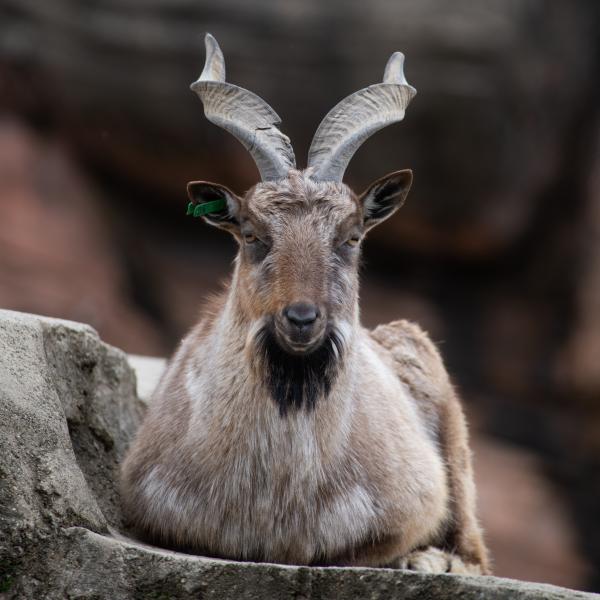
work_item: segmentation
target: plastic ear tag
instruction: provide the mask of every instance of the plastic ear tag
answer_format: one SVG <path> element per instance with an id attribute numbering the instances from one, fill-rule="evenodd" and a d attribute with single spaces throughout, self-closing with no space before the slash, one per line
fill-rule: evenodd
<path id="1" fill-rule="evenodd" d="M 212 213 L 220 211 L 227 207 L 227 203 L 225 198 L 215 200 L 199 204 L 195 204 L 194 202 L 189 202 L 186 214 L 191 215 L 195 217 L 200 217 Z"/>

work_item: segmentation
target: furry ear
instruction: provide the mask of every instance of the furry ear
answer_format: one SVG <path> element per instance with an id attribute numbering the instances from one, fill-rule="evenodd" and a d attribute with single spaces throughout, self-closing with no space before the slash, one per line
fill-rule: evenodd
<path id="1" fill-rule="evenodd" d="M 364 214 L 364 224 L 366 231 L 389 217 L 403 204 L 408 193 L 411 187 L 413 177 L 411 170 L 401 170 L 387 175 L 377 180 L 369 186 L 367 190 L 360 195 L 359 200 L 363 206 Z"/>
<path id="2" fill-rule="evenodd" d="M 187 192 L 191 202 L 195 203 L 197 209 L 204 205 L 208 212 L 201 211 L 200 214 L 207 223 L 235 234 L 239 234 L 240 222 L 241 199 L 229 189 L 222 185 L 203 181 L 194 181 L 187 184 Z"/>

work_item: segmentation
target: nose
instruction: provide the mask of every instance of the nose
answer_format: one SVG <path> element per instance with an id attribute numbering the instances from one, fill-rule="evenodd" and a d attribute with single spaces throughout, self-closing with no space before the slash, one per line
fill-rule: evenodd
<path id="1" fill-rule="evenodd" d="M 308 327 L 314 323 L 320 315 L 318 308 L 312 304 L 304 302 L 298 302 L 288 305 L 284 310 L 284 314 L 290 323 L 299 328 Z"/>

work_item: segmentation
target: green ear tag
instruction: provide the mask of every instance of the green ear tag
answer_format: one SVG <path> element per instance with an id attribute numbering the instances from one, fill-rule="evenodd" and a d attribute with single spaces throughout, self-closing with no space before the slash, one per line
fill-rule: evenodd
<path id="1" fill-rule="evenodd" d="M 211 201 L 200 204 L 195 204 L 192 202 L 189 203 L 187 209 L 187 215 L 193 215 L 194 217 L 198 217 L 206 215 L 212 213 L 220 211 L 227 207 L 227 203 L 225 198 L 215 200 Z"/>

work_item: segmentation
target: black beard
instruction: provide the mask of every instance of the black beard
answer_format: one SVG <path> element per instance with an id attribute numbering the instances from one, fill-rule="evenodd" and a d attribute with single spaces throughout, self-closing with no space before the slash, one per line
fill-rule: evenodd
<path id="1" fill-rule="evenodd" d="M 280 416 L 284 417 L 292 410 L 297 411 L 305 407 L 308 412 L 314 409 L 319 398 L 328 396 L 337 375 L 343 359 L 343 344 L 341 338 L 333 328 L 327 333 L 321 345 L 309 354 L 296 355 L 285 351 L 278 342 L 272 328 L 265 325 L 256 336 L 256 347 L 262 359 L 260 366 L 266 386 L 279 409 Z"/>

